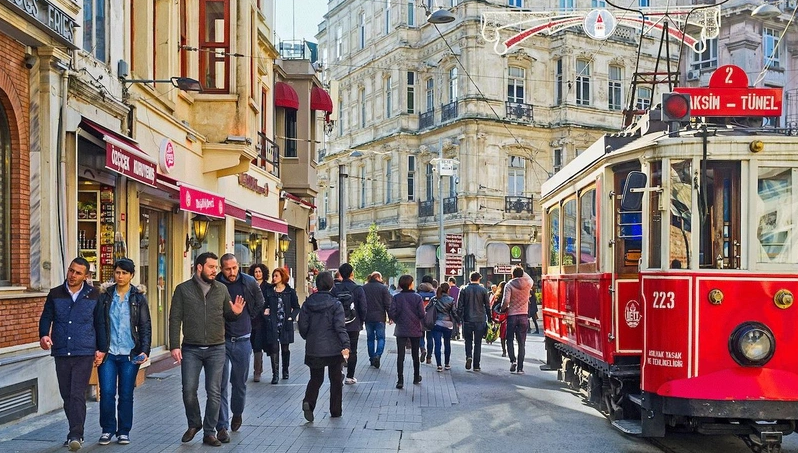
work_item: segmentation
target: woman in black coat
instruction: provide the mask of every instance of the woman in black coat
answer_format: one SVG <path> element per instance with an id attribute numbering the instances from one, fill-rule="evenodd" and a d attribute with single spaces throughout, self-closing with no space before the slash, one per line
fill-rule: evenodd
<path id="1" fill-rule="evenodd" d="M 398 376 L 396 388 L 403 389 L 403 366 L 405 351 L 405 344 L 409 341 L 411 345 L 411 352 L 414 369 L 414 384 L 421 383 L 419 351 L 420 340 L 423 334 L 422 321 L 425 314 L 422 297 L 414 291 L 413 286 L 414 278 L 409 275 L 402 275 L 399 280 L 400 293 L 394 295 L 388 314 L 390 318 L 395 324 L 395 333 L 397 344 L 397 368 Z"/>
<path id="2" fill-rule="evenodd" d="M 317 292 L 308 297 L 302 307 L 298 323 L 299 334 L 305 339 L 305 363 L 310 369 L 310 375 L 302 405 L 304 416 L 311 423 L 314 419 L 313 412 L 316 406 L 319 390 L 324 379 L 324 368 L 328 366 L 328 374 L 330 381 L 330 409 L 331 417 L 342 417 L 343 361 L 349 358 L 350 338 L 346 330 L 344 312 L 341 303 L 329 293 L 333 286 L 333 276 L 328 272 L 321 272 L 316 279 Z"/>
<path id="3" fill-rule="evenodd" d="M 263 352 L 268 350 L 266 343 L 266 319 L 264 313 L 261 314 L 252 319 L 251 343 L 254 355 L 254 374 L 253 378 L 255 382 L 260 382 L 261 375 L 263 370 Z M 258 263 L 250 266 L 247 273 L 254 278 L 259 285 L 263 294 L 265 300 L 267 300 L 267 292 L 270 287 L 268 267 L 262 263 Z"/>
<path id="4" fill-rule="evenodd" d="M 272 283 L 264 295 L 266 303 L 264 312 L 266 321 L 265 337 L 266 349 L 270 354 L 273 375 L 271 383 L 276 385 L 279 381 L 278 375 L 280 360 L 278 352 L 282 351 L 282 379 L 289 379 L 290 354 L 289 345 L 294 342 L 294 322 L 299 314 L 300 308 L 296 291 L 288 285 L 289 276 L 284 268 L 275 268 L 272 274 Z"/>

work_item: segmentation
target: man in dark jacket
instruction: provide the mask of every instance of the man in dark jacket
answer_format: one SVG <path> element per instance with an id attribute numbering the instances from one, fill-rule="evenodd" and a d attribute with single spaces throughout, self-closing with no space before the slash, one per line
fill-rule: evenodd
<path id="1" fill-rule="evenodd" d="M 225 319 L 225 348 L 226 358 L 222 374 L 219 418 L 216 427 L 218 440 L 223 443 L 231 442 L 228 430 L 238 431 L 243 421 L 242 416 L 244 410 L 246 398 L 246 381 L 248 376 L 250 359 L 252 348 L 250 340 L 252 329 L 252 320 L 264 310 L 264 297 L 259 285 L 253 277 L 241 272 L 235 255 L 228 253 L 220 257 L 221 273 L 217 280 L 226 286 L 231 300 L 241 296 L 246 303 L 247 312 L 233 321 Z M 231 397 L 228 399 L 228 380 L 231 385 Z M 232 409 L 232 420 L 230 420 L 230 409 Z"/>
<path id="2" fill-rule="evenodd" d="M 173 359 L 181 365 L 183 402 L 189 427 L 182 437 L 182 442 L 190 442 L 201 428 L 204 432 L 203 443 L 212 446 L 221 446 L 215 431 L 219 414 L 222 372 L 226 358 L 225 349 L 225 321 L 235 321 L 246 307 L 243 296 L 238 296 L 232 301 L 225 285 L 217 281 L 218 257 L 210 252 L 205 252 L 196 257 L 194 277 L 176 286 L 171 303 L 169 319 L 169 346 Z M 207 397 L 204 421 L 201 415 L 197 394 L 200 372 L 205 369 L 205 388 Z M 183 334 L 183 341 L 180 345 L 181 326 Z"/>
<path id="3" fill-rule="evenodd" d="M 367 309 L 367 304 L 365 294 L 362 287 L 354 282 L 353 277 L 353 267 L 348 263 L 344 263 L 339 268 L 339 273 L 342 279 L 340 283 L 335 284 L 331 292 L 332 296 L 338 298 L 341 293 L 350 293 L 355 305 L 355 319 L 345 324 L 350 340 L 350 354 L 347 364 L 347 372 L 345 382 L 348 385 L 356 384 L 357 380 L 354 376 L 357 363 L 357 351 L 359 334 L 363 327 L 363 323 L 366 317 Z"/>
<path id="4" fill-rule="evenodd" d="M 340 302 L 330 294 L 333 284 L 333 276 L 328 272 L 322 272 L 316 278 L 316 287 L 318 291 L 308 297 L 302 306 L 298 322 L 299 333 L 305 341 L 305 363 L 310 369 L 310 379 L 308 383 L 302 405 L 304 416 L 311 423 L 314 419 L 313 412 L 315 408 L 320 388 L 324 378 L 324 367 L 328 367 L 328 374 L 330 381 L 330 417 L 342 417 L 342 391 L 343 383 L 342 369 L 343 361 L 349 359 L 350 335 L 346 332 L 343 308 Z"/>
<path id="5" fill-rule="evenodd" d="M 371 365 L 376 368 L 380 368 L 380 358 L 383 353 L 385 344 L 385 323 L 387 312 L 390 306 L 392 299 L 390 292 L 383 282 L 381 273 L 375 271 L 369 277 L 369 281 L 362 287 L 367 301 L 367 311 L 365 321 L 365 325 L 367 333 L 367 349 Z"/>
<path id="6" fill-rule="evenodd" d="M 54 358 L 60 394 L 64 402 L 64 409 L 69 425 L 67 440 L 64 445 L 69 447 L 70 451 L 77 451 L 82 447 L 86 414 L 85 395 L 93 365 L 101 363 L 108 349 L 108 337 L 107 326 L 102 308 L 98 302 L 99 292 L 85 281 L 89 276 L 89 264 L 86 259 L 79 257 L 72 261 L 67 271 L 66 281 L 61 285 L 51 289 L 45 301 L 39 324 L 40 345 L 43 350 L 50 350 Z"/>
<path id="7" fill-rule="evenodd" d="M 479 283 L 482 275 L 474 271 L 470 276 L 470 283 L 460 291 L 459 300 L 457 304 L 457 317 L 462 320 L 462 328 L 465 339 L 466 369 L 471 369 L 473 358 L 474 371 L 480 371 L 481 345 L 483 336 L 486 332 L 488 315 L 490 313 L 489 296 L 487 290 Z"/>

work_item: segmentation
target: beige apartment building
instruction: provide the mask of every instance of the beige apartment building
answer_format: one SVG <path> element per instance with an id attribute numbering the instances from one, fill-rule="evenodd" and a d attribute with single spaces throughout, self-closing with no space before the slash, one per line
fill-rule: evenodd
<path id="1" fill-rule="evenodd" d="M 153 326 L 153 349 L 147 371 L 172 367 L 167 345 L 169 309 L 173 287 L 191 277 L 193 260 L 200 252 L 235 253 L 243 270 L 260 261 L 270 269 L 284 265 L 292 276 L 301 301 L 309 291 L 306 280 L 317 187 L 315 165 L 321 128 L 317 120 L 333 109 L 311 63 L 310 54 L 282 56 L 275 32 L 275 0 L 180 0 L 172 2 L 113 2 L 106 0 L 31 0 L 27 9 L 20 2 L 0 1 L 0 43 L 7 57 L 0 69 L 0 250 L 0 306 L 3 316 L 0 352 L 0 423 L 61 407 L 52 360 L 38 345 L 38 322 L 47 290 L 62 283 L 68 263 L 77 255 L 89 260 L 95 285 L 112 279 L 114 261 L 124 255 L 133 259 L 137 267 L 134 283 L 146 285 Z"/>

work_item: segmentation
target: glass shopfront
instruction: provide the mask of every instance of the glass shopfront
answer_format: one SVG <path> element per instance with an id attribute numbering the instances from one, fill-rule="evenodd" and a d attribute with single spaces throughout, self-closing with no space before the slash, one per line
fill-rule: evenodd
<path id="1" fill-rule="evenodd" d="M 142 206 L 140 210 L 139 226 L 140 254 L 138 265 L 138 274 L 140 282 L 146 289 L 153 327 L 153 346 L 165 345 L 167 341 L 168 319 L 169 290 L 172 286 L 170 281 L 171 267 L 168 258 L 168 244 L 172 243 L 170 236 L 169 213 Z"/>

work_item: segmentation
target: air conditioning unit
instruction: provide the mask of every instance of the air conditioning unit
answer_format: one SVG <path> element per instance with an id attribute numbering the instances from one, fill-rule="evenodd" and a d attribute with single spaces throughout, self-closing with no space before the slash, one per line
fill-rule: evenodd
<path id="1" fill-rule="evenodd" d="M 699 79 L 701 74 L 699 69 L 692 69 L 687 71 L 687 81 L 694 81 Z"/>

